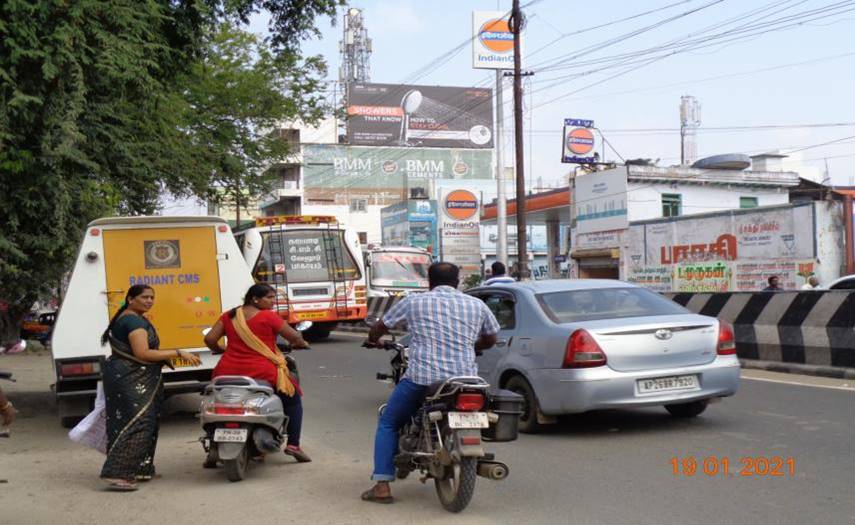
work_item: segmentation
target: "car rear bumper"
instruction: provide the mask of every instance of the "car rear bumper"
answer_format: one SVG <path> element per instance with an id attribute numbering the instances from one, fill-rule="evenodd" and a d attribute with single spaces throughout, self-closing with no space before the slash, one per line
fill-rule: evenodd
<path id="1" fill-rule="evenodd" d="M 544 414 L 553 415 L 582 412 L 599 409 L 657 406 L 734 395 L 738 389 L 740 376 L 739 360 L 735 356 L 719 356 L 711 363 L 698 366 L 631 372 L 618 372 L 606 366 L 584 369 L 540 369 L 527 371 L 537 394 L 541 410 Z M 637 394 L 637 380 L 697 374 L 700 389 L 647 394 Z"/>

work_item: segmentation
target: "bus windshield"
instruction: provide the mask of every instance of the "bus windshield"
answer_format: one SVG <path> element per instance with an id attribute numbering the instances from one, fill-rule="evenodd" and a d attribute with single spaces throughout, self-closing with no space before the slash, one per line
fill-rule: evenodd
<path id="1" fill-rule="evenodd" d="M 428 287 L 427 275 L 431 260 L 428 255 L 404 252 L 382 252 L 371 255 L 371 284 L 377 286 L 395 286 Z"/>
<path id="2" fill-rule="evenodd" d="M 273 283 L 301 283 L 329 281 L 335 279 L 357 280 L 361 277 L 356 261 L 344 242 L 344 232 L 340 230 L 305 229 L 262 232 L 263 246 L 253 273 L 257 281 Z M 333 253 L 337 254 L 337 260 L 333 260 Z"/>

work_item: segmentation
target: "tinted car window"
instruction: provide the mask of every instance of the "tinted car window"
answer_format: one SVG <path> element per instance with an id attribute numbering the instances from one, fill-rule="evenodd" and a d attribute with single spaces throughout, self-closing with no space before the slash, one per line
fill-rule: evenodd
<path id="1" fill-rule="evenodd" d="M 515 326 L 515 320 L 514 303 L 511 298 L 503 295 L 489 295 L 482 298 L 497 320 L 501 329 L 513 329 Z"/>
<path id="2" fill-rule="evenodd" d="M 608 289 L 594 289 L 567 291 L 539 294 L 537 299 L 544 312 L 556 323 L 565 323 L 594 320 L 667 315 L 678 315 L 690 312 L 672 301 L 648 290 L 637 288 L 610 288 Z"/>

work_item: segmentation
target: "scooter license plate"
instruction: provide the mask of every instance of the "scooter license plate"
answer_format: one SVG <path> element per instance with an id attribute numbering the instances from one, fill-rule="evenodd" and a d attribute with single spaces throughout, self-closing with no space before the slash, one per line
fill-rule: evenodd
<path id="1" fill-rule="evenodd" d="M 236 429 L 218 428 L 215 429 L 213 438 L 214 442 L 236 442 L 241 443 L 247 441 L 248 429 Z"/>
<path id="2" fill-rule="evenodd" d="M 455 429 L 482 428 L 489 428 L 489 423 L 487 414 L 483 412 L 448 412 L 448 423 L 450 428 Z"/>

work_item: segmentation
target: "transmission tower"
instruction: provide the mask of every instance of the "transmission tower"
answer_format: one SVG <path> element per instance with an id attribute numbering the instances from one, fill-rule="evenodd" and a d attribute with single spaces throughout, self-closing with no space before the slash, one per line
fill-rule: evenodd
<path id="1" fill-rule="evenodd" d="M 701 122 L 701 105 L 694 96 L 682 96 L 680 105 L 681 135 L 681 165 L 690 165 L 697 160 L 697 130 L 700 126 Z"/>
<path id="2" fill-rule="evenodd" d="M 350 82 L 370 82 L 370 56 L 372 52 L 372 43 L 365 28 L 362 9 L 351 8 L 344 14 L 343 35 L 340 45 L 341 62 L 339 80 L 344 90 Z"/>

